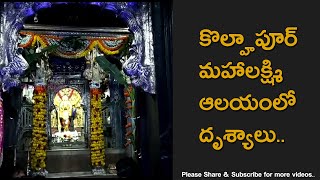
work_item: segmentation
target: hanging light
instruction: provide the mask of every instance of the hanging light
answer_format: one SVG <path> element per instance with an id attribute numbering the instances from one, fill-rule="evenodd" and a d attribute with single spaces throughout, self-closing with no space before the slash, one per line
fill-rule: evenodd
<path id="1" fill-rule="evenodd" d="M 34 23 L 38 23 L 38 19 L 37 14 L 35 14 L 34 19 Z"/>

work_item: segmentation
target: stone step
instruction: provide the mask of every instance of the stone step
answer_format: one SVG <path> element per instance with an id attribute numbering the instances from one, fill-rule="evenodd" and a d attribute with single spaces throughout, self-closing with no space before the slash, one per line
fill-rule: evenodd
<path id="1" fill-rule="evenodd" d="M 86 171 L 82 172 L 70 172 L 54 173 L 50 173 L 45 177 L 48 178 L 70 178 L 74 177 L 79 178 L 118 178 L 117 174 L 108 174 L 99 176 L 95 175 L 92 174 L 91 171 Z"/>
<path id="2" fill-rule="evenodd" d="M 48 150 L 47 153 L 47 170 L 49 173 L 68 172 L 76 172 L 87 171 L 91 171 L 90 155 L 90 151 L 86 149 L 71 149 L 69 150 L 65 149 L 61 150 L 57 149 L 58 150 Z"/>
<path id="3" fill-rule="evenodd" d="M 74 172 L 91 172 L 90 150 L 88 149 L 56 149 L 54 150 L 48 150 L 47 153 L 47 168 L 46 168 L 49 173 L 53 173 Z M 114 164 L 118 162 L 117 161 L 126 156 L 126 154 L 124 150 L 118 149 L 107 149 L 106 152 L 106 166 L 107 168 L 110 163 Z"/>
<path id="4" fill-rule="evenodd" d="M 89 149 L 56 149 L 52 150 L 47 150 L 47 166 L 46 170 L 50 173 L 76 172 L 91 172 L 90 152 Z M 115 164 L 122 158 L 127 157 L 125 149 L 106 149 L 106 168 L 111 164 Z M 17 152 L 17 163 L 26 170 L 27 168 L 27 151 L 23 152 Z"/>

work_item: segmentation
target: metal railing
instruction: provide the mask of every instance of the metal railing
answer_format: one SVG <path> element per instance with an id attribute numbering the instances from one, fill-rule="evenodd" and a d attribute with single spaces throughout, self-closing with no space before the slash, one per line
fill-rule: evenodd
<path id="1" fill-rule="evenodd" d="M 17 143 L 16 143 L 18 150 L 20 150 L 24 142 L 21 140 L 23 140 L 23 136 L 26 132 L 31 131 L 32 131 L 33 112 L 33 108 L 32 105 L 27 105 L 23 104 L 20 111 L 19 118 L 16 131 Z"/>

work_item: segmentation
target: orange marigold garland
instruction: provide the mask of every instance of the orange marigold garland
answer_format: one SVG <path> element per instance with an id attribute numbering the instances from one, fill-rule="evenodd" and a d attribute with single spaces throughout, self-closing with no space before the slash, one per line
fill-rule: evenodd
<path id="1" fill-rule="evenodd" d="M 124 93 L 126 110 L 126 115 L 127 123 L 125 127 L 127 128 L 126 137 L 127 141 L 126 142 L 125 147 L 127 147 L 131 144 L 133 145 L 133 149 L 136 150 L 135 141 L 135 122 L 136 118 L 135 105 L 135 91 L 132 85 L 130 84 L 124 89 Z"/>
<path id="2" fill-rule="evenodd" d="M 90 91 L 91 97 L 91 110 L 90 114 L 91 118 L 91 146 L 90 144 L 91 150 L 91 163 L 93 167 L 96 167 L 93 169 L 100 168 L 102 170 L 105 165 L 105 147 L 104 142 L 103 125 L 102 114 L 101 95 L 102 93 L 100 89 L 96 88 L 92 88 Z"/>
<path id="3" fill-rule="evenodd" d="M 46 90 L 44 86 L 36 86 L 34 92 L 33 101 L 34 99 L 33 112 L 33 123 L 32 136 L 31 157 L 31 168 L 33 172 L 39 172 L 37 173 L 45 172 L 46 164 L 46 153 L 47 143 L 46 120 L 46 102 L 47 98 L 46 94 Z"/>
<path id="4" fill-rule="evenodd" d="M 73 52 L 57 51 L 55 52 L 56 54 L 65 58 L 80 58 L 85 56 L 91 51 L 95 48 L 97 47 L 103 52 L 106 54 L 110 55 L 119 54 L 125 47 L 129 40 L 129 36 L 125 35 L 124 36 L 118 37 L 107 37 L 96 39 L 98 38 L 92 37 L 87 37 L 86 39 L 89 43 L 85 49 L 79 52 Z M 52 42 L 59 42 L 64 38 L 60 36 L 50 35 L 46 35 L 36 34 L 28 32 L 22 32 L 19 34 L 26 36 L 28 36 L 27 37 L 23 39 L 23 43 L 19 43 L 19 47 L 25 48 L 31 46 L 35 46 L 36 43 L 40 43 L 41 47 L 44 48 L 53 44 Z M 115 46 L 108 46 L 106 42 L 118 42 L 121 41 Z"/>

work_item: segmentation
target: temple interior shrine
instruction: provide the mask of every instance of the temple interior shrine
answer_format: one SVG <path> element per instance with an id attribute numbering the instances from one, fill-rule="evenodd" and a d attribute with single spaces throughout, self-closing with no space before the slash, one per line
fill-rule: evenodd
<path id="1" fill-rule="evenodd" d="M 172 51 L 171 29 L 172 23 L 172 2 L 1 2 L 0 73 L 0 155 L 1 174 L 16 177 L 33 177 L 42 176 L 47 178 L 68 177 L 101 177 L 106 178 L 138 176 L 144 177 L 159 176 L 171 177 L 172 157 L 172 85 L 171 81 Z"/>

